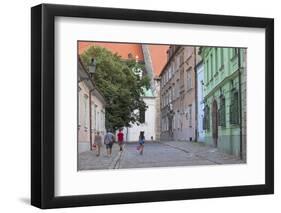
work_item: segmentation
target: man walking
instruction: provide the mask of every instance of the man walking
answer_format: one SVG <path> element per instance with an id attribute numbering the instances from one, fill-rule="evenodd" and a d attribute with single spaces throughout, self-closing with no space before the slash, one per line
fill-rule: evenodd
<path id="1" fill-rule="evenodd" d="M 113 133 L 109 130 L 108 130 L 104 138 L 104 143 L 106 146 L 107 156 L 110 157 L 112 153 L 112 147 L 115 140 L 115 137 Z"/>
<path id="2" fill-rule="evenodd" d="M 123 145 L 124 135 L 121 128 L 120 130 L 119 128 L 119 131 L 117 135 L 119 147 L 120 147 L 120 151 L 124 150 L 123 149 Z"/>

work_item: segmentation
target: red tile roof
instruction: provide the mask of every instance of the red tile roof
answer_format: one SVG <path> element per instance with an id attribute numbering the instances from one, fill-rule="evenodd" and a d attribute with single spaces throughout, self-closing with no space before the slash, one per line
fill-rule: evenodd
<path id="1" fill-rule="evenodd" d="M 169 49 L 169 45 L 149 45 L 150 57 L 151 57 L 152 65 L 154 72 L 154 73 L 158 77 L 161 72 L 167 61 L 167 50 Z"/>
<path id="2" fill-rule="evenodd" d="M 119 43 L 99 42 L 87 42 L 81 41 L 78 43 L 79 53 L 80 54 L 81 54 L 88 48 L 93 45 L 103 47 L 109 50 L 113 53 L 116 53 L 122 57 L 122 59 L 128 59 L 128 55 L 131 53 L 134 59 L 137 55 L 140 61 L 143 61 L 144 59 L 144 58 L 141 45 L 140 44 L 124 43 Z"/>
<path id="3" fill-rule="evenodd" d="M 139 61 L 144 61 L 144 57 L 141 44 L 127 43 L 123 43 L 101 42 L 79 41 L 78 44 L 78 51 L 79 55 L 80 55 L 90 47 L 94 45 L 97 46 L 103 47 L 109 50 L 114 53 L 116 53 L 121 56 L 122 59 L 128 59 L 130 53 L 134 59 L 137 55 Z M 157 45 L 151 44 L 147 46 L 149 47 L 149 48 L 152 65 L 152 66 L 154 72 L 154 76 L 158 76 L 167 62 L 167 51 L 169 47 L 169 45 Z"/>

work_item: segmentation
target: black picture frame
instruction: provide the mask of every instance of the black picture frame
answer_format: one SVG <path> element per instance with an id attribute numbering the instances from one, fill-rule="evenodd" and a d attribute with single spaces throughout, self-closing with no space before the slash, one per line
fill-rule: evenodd
<path id="1" fill-rule="evenodd" d="M 270 18 L 264 18 L 232 16 L 156 11 L 121 9 L 95 7 L 42 4 L 31 8 L 31 204 L 42 209 L 53 208 L 85 206 L 130 203 L 150 202 L 176 200 L 206 198 L 213 198 L 235 196 L 270 194 L 274 193 L 274 20 Z M 266 91 L 265 104 L 265 117 L 265 184 L 258 185 L 232 186 L 206 188 L 153 191 L 121 193 L 63 196 L 57 197 L 54 195 L 55 183 L 54 159 L 55 147 L 55 111 L 54 58 L 55 45 L 54 42 L 54 25 L 55 17 L 68 17 L 93 18 L 119 20 L 125 20 L 170 23 L 225 26 L 231 26 L 255 28 L 261 28 L 265 29 L 266 38 L 265 57 L 265 87 Z"/>

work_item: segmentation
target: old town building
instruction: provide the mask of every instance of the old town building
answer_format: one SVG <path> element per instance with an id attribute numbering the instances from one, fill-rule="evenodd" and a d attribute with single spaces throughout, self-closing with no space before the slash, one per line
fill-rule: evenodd
<path id="1" fill-rule="evenodd" d="M 212 145 L 225 152 L 239 157 L 245 159 L 246 147 L 246 49 L 240 48 L 223 48 L 201 47 L 201 54 L 204 66 L 204 117 L 203 121 L 205 133 L 205 139 L 206 143 Z"/>
<path id="2" fill-rule="evenodd" d="M 196 101 L 197 113 L 197 141 L 200 142 L 205 142 L 205 131 L 203 127 L 204 113 L 204 69 L 203 62 L 202 60 L 198 60 L 196 67 L 196 79 L 197 83 L 196 92 L 197 96 Z"/>
<path id="3" fill-rule="evenodd" d="M 86 151 L 91 150 L 91 148 L 94 143 L 94 139 L 95 133 L 100 132 L 100 135 L 103 137 L 106 132 L 105 127 L 105 108 L 106 102 L 103 96 L 98 90 L 86 69 L 83 65 L 79 56 L 78 59 L 78 111 L 78 133 L 77 131 L 78 137 L 78 152 L 80 153 Z"/>
<path id="4" fill-rule="evenodd" d="M 195 89 L 196 85 L 195 78 L 195 70 L 194 72 L 197 57 L 196 56 L 196 49 L 195 47 L 171 45 L 167 53 L 168 60 L 160 75 L 161 79 L 161 84 L 160 88 L 161 94 L 160 96 L 161 100 L 161 140 L 173 140 L 192 141 L 196 140 L 196 114 Z"/>

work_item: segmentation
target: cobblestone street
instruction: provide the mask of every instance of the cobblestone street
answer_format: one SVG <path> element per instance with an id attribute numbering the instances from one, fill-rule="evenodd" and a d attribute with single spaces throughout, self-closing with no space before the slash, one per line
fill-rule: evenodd
<path id="1" fill-rule="evenodd" d="M 124 145 L 123 153 L 119 151 L 119 145 L 114 144 L 111 158 L 107 157 L 104 145 L 101 150 L 101 154 L 98 158 L 94 152 L 89 151 L 81 153 L 79 156 L 79 170 L 106 169 L 138 168 L 161 167 L 183 166 L 200 165 L 232 164 L 245 163 L 234 156 L 219 152 L 216 148 L 210 147 L 200 143 L 192 142 L 157 142 L 151 143 L 149 142 L 145 144 L 143 155 L 140 155 L 136 149 L 137 145 L 136 143 L 128 143 Z"/>

